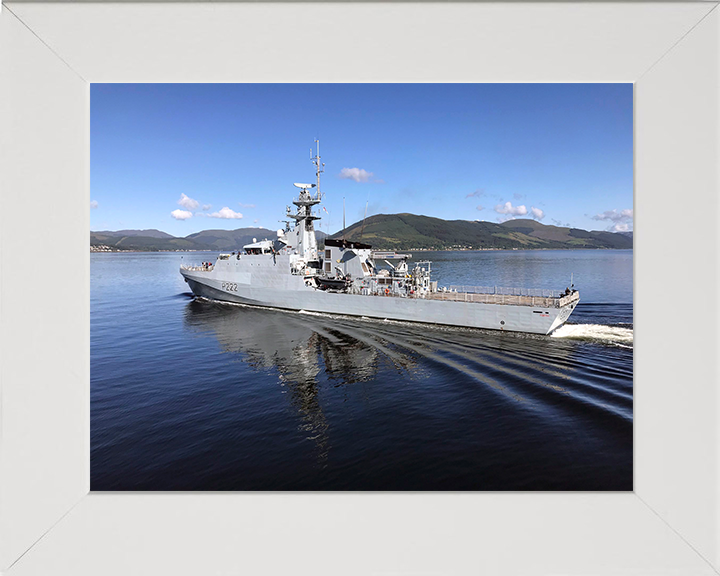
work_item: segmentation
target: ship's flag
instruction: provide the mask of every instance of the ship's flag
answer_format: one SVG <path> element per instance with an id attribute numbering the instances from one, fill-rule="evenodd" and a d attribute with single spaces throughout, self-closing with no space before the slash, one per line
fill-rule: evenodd
<path id="1" fill-rule="evenodd" d="M 329 214 L 329 213 L 325 207 L 323 205 L 322 209 L 328 214 Z"/>

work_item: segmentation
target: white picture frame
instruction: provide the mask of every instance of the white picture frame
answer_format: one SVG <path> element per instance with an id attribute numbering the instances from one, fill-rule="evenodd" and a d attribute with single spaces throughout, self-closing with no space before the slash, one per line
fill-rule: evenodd
<path id="1" fill-rule="evenodd" d="M 50 574 L 394 574 L 647 574 L 710 575 L 720 573 L 720 391 L 718 385 L 718 228 L 720 133 L 720 13 L 717 2 L 603 3 L 146 3 L 39 3 L 5 2 L 0 13 L 0 391 L 0 571 L 15 576 Z M 215 82 L 500 82 L 633 82 L 635 86 L 635 350 L 634 493 L 89 493 L 89 82 Z"/>

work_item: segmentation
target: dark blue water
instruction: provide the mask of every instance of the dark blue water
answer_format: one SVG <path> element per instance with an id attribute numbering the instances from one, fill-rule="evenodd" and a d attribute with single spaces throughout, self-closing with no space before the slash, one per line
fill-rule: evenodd
<path id="1" fill-rule="evenodd" d="M 209 259 L 209 254 L 149 253 L 91 254 L 91 485 L 93 490 L 632 490 L 632 251 L 501 251 L 421 253 L 414 257 L 433 259 L 434 276 L 443 284 L 493 285 L 564 289 L 572 272 L 582 299 L 568 324 L 551 337 L 286 312 L 193 300 L 177 270 L 181 262 Z"/>

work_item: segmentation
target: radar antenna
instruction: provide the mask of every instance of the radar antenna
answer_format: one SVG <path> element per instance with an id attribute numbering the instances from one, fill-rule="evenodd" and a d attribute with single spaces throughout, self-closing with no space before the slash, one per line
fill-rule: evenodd
<path id="1" fill-rule="evenodd" d="M 310 158 L 312 162 L 316 168 L 316 174 L 317 182 L 316 186 L 317 190 L 317 195 L 318 199 L 322 199 L 320 188 L 320 175 L 324 172 L 324 168 L 325 164 L 321 162 L 321 158 L 319 150 L 319 139 L 314 139 L 317 147 L 317 151 L 315 156 Z M 311 153 L 312 155 L 312 148 Z"/>

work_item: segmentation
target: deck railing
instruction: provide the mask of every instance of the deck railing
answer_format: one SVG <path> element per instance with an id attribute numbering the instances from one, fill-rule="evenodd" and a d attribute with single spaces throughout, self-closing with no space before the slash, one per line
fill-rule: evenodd
<path id="1" fill-rule="evenodd" d="M 491 304 L 525 306 L 529 306 L 545 308 L 560 308 L 578 299 L 579 295 L 575 293 L 565 296 L 560 297 L 546 296 L 510 295 L 490 293 L 482 293 L 446 291 L 444 292 L 440 291 L 426 294 L 422 297 L 432 300 L 438 300 L 468 302 Z"/>
<path id="2" fill-rule="evenodd" d="M 214 266 L 215 265 L 205 266 L 189 265 L 183 264 L 182 266 L 181 264 L 181 269 L 190 270 L 188 271 L 208 272 L 213 270 Z"/>
<path id="3" fill-rule="evenodd" d="M 453 292 L 475 294 L 488 294 L 512 296 L 522 296 L 552 298 L 559 298 L 565 295 L 565 291 L 560 291 L 544 289 L 511 288 L 495 286 L 480 286 L 450 285 L 448 290 Z"/>

